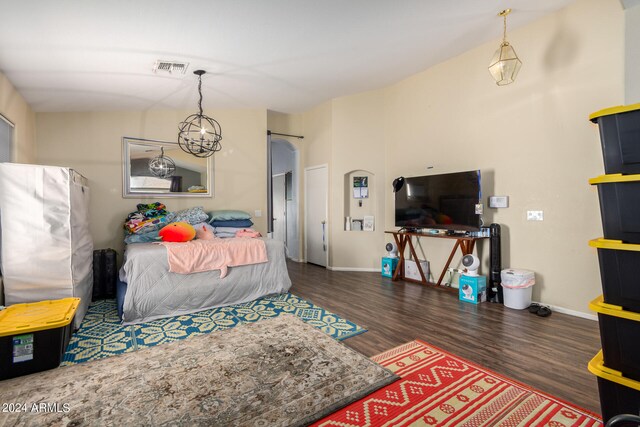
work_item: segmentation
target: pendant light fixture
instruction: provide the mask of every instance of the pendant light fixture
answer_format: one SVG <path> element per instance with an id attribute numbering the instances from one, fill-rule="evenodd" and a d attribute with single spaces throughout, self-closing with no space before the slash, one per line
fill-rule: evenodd
<path id="1" fill-rule="evenodd" d="M 182 150 L 197 157 L 209 157 L 214 153 L 221 150 L 221 144 L 222 134 L 220 124 L 215 120 L 203 114 L 202 103 L 202 75 L 206 73 L 204 70 L 197 70 L 193 73 L 198 76 L 198 85 L 199 101 L 198 103 L 199 113 L 188 116 L 179 126 L 178 143 Z"/>
<path id="2" fill-rule="evenodd" d="M 499 86 L 507 85 L 513 83 L 521 67 L 522 63 L 513 48 L 506 39 L 506 33 L 507 23 L 506 25 L 507 16 L 511 11 L 511 9 L 505 9 L 497 15 L 503 17 L 503 39 L 501 44 L 494 54 L 489 67 L 488 66 L 489 71 Z"/>
<path id="3" fill-rule="evenodd" d="M 175 173 L 176 167 L 174 161 L 169 157 L 164 155 L 164 147 L 161 147 L 161 154 L 154 158 L 150 159 L 148 164 L 149 170 L 154 176 L 165 179 L 171 177 Z"/>

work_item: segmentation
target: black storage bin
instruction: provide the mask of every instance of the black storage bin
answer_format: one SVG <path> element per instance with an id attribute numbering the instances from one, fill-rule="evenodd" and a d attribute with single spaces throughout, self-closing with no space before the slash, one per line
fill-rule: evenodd
<path id="1" fill-rule="evenodd" d="M 603 293 L 605 303 L 619 306 L 628 311 L 640 313 L 640 277 L 638 273 L 640 266 L 640 244 L 626 244 L 616 240 L 600 239 L 590 240 L 589 245 L 598 249 L 598 255 Z"/>
<path id="2" fill-rule="evenodd" d="M 626 242 L 640 244 L 640 174 L 634 175 L 605 175 L 589 180 L 590 184 L 597 185 L 600 203 L 600 208 L 604 234 L 604 238 Z"/>
<path id="3" fill-rule="evenodd" d="M 633 380 L 640 381 L 640 335 L 640 313 L 629 312 L 618 306 L 605 303 L 601 295 L 589 304 L 590 309 L 598 313 L 599 324 L 604 365 L 621 373 L 625 377 Z"/>
<path id="4" fill-rule="evenodd" d="M 93 251 L 93 288 L 92 301 L 103 299 L 108 299 L 116 297 L 116 284 L 118 275 L 117 264 L 117 254 L 115 250 L 111 249 L 102 249 Z"/>
<path id="5" fill-rule="evenodd" d="M 614 416 L 620 414 L 636 414 L 640 413 L 640 382 L 635 381 L 624 377 L 621 373 L 604 366 L 601 351 L 589 362 L 588 369 L 597 376 L 598 385 L 602 416 L 604 424 Z"/>
<path id="6" fill-rule="evenodd" d="M 620 173 L 625 174 L 640 174 L 640 104 L 633 105 L 608 108 L 591 114 L 589 119 L 599 125 L 599 129 L 606 174 Z"/>
<path id="7" fill-rule="evenodd" d="M 73 319 L 81 298 L 68 298 L 59 300 L 50 300 L 34 303 L 15 304 L 0 312 L 0 380 L 16 377 L 58 367 L 61 362 L 72 334 Z"/>

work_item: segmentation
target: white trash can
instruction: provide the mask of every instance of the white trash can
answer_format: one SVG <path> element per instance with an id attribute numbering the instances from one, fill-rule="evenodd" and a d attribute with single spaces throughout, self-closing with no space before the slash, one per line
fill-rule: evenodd
<path id="1" fill-rule="evenodd" d="M 503 290 L 503 298 L 505 306 L 514 309 L 525 309 L 531 305 L 532 292 L 532 288 L 535 283 L 535 277 L 534 272 L 520 269 L 506 269 L 501 271 L 501 279 Z"/>

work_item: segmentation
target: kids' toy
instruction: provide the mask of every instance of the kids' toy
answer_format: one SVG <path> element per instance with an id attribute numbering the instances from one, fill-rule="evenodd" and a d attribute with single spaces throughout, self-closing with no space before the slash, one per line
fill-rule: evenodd
<path id="1" fill-rule="evenodd" d="M 159 231 L 159 235 L 163 241 L 168 242 L 186 242 L 195 238 L 196 232 L 193 226 L 185 222 L 174 222 L 164 227 Z"/>

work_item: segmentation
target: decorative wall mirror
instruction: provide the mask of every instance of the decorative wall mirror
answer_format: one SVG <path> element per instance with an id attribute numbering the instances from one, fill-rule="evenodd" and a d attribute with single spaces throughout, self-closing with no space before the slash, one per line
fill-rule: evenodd
<path id="1" fill-rule="evenodd" d="M 157 197 L 212 197 L 212 157 L 202 158 L 196 157 L 181 150 L 178 143 L 127 137 L 123 137 L 123 197 L 131 198 L 148 196 Z M 169 173 L 165 170 L 161 172 L 157 169 L 158 163 L 165 163 L 163 159 L 173 164 Z"/>

